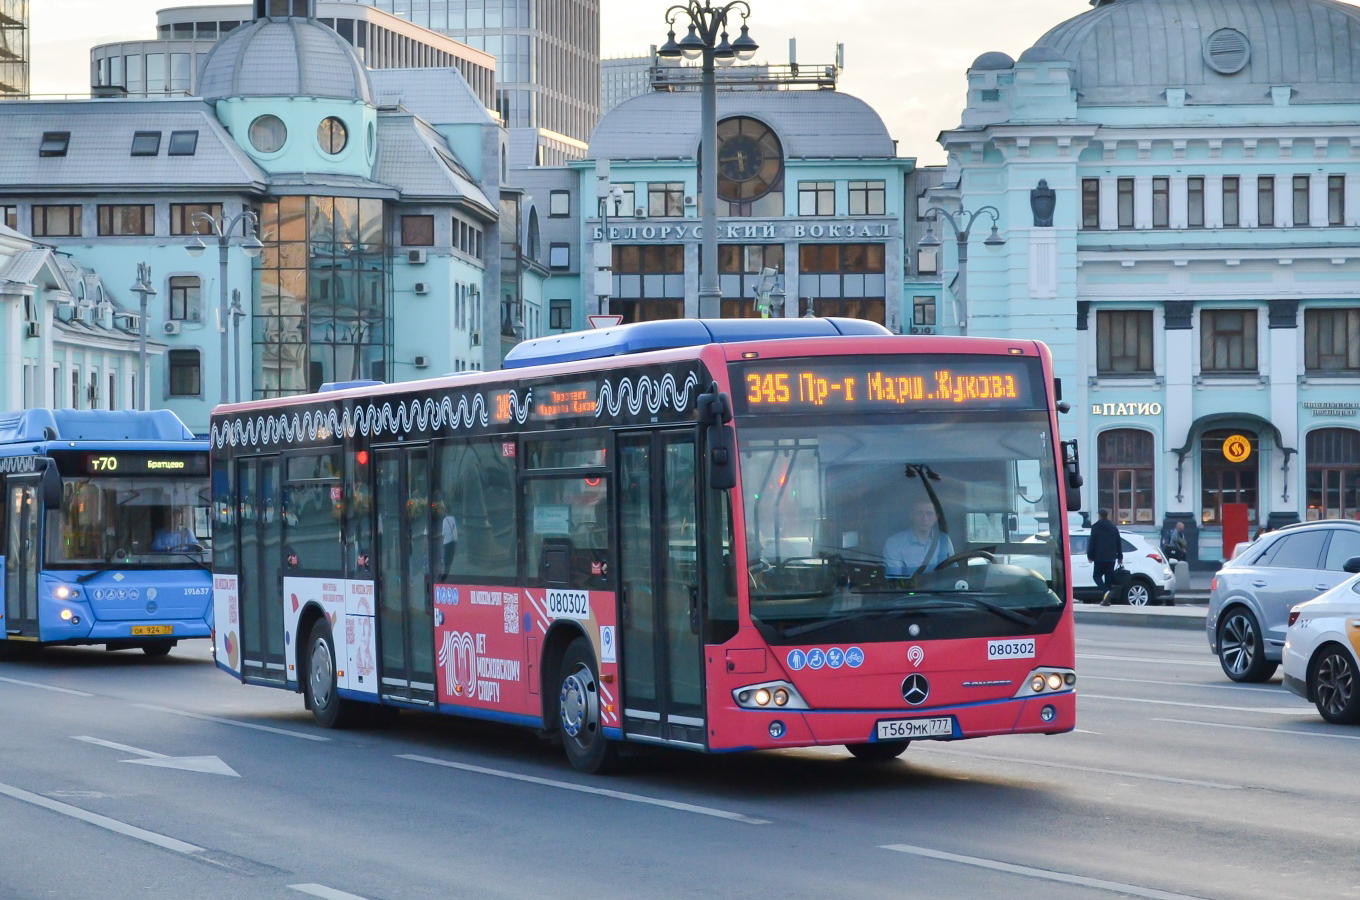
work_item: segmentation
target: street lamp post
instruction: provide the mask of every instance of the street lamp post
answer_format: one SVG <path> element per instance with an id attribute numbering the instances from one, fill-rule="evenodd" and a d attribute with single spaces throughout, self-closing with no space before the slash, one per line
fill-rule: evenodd
<path id="1" fill-rule="evenodd" d="M 670 29 L 667 42 L 657 51 L 661 59 L 674 62 L 682 58 L 703 61 L 701 113 L 702 125 L 700 170 L 702 179 L 702 271 L 698 297 L 700 318 L 718 318 L 721 314 L 721 293 L 718 266 L 717 202 L 717 105 L 715 65 L 729 66 L 738 61 L 750 60 L 758 49 L 757 43 L 750 37 L 746 22 L 751 13 L 749 5 L 742 0 L 716 6 L 709 0 L 689 0 L 668 9 L 665 18 Z M 741 35 L 734 41 L 729 41 L 728 19 L 735 12 L 742 16 Z M 688 35 L 677 43 L 674 29 L 677 19 L 688 18 Z"/>
<path id="2" fill-rule="evenodd" d="M 229 312 L 231 317 L 233 344 L 233 357 L 237 362 L 234 371 L 233 397 L 238 403 L 241 397 L 240 357 L 240 321 L 246 315 L 241 303 L 240 289 L 233 289 L 231 293 L 231 303 Z"/>
<path id="3" fill-rule="evenodd" d="M 609 233 L 610 209 L 612 205 L 616 217 L 621 215 L 621 205 L 624 195 L 622 187 L 617 185 L 609 186 L 606 191 L 602 183 L 598 211 L 601 222 L 601 241 L 596 244 L 596 276 L 597 312 L 601 315 L 608 315 L 609 298 L 612 293 L 612 244 Z"/>
<path id="4" fill-rule="evenodd" d="M 137 280 L 130 290 L 139 295 L 140 301 L 139 332 L 139 360 L 137 409 L 143 411 L 147 409 L 146 397 L 147 393 L 146 383 L 147 379 L 147 330 L 148 298 L 158 294 L 151 281 L 151 269 L 148 263 L 138 263 Z"/>
<path id="5" fill-rule="evenodd" d="M 1005 245 L 1005 240 L 998 233 L 999 211 L 995 206 L 984 206 L 974 211 L 960 209 L 957 220 L 954 214 L 940 207 L 932 207 L 926 211 L 926 215 L 938 214 L 943 216 L 953 230 L 957 245 L 959 277 L 956 298 L 959 308 L 958 318 L 962 333 L 966 334 L 968 326 L 967 290 L 967 267 L 969 256 L 969 239 L 972 228 L 978 217 L 984 215 L 990 217 L 992 224 L 990 235 L 984 240 L 984 246 L 999 247 Z M 927 235 L 920 241 L 919 246 L 927 249 L 941 247 L 941 242 L 934 234 L 933 220 L 928 226 Z M 963 227 L 959 223 L 959 219 L 963 220 Z"/>
<path id="6" fill-rule="evenodd" d="M 221 367 L 220 374 L 220 402 L 225 404 L 228 400 L 228 376 L 230 312 L 228 305 L 227 273 L 228 269 L 228 253 L 238 226 L 241 226 L 241 245 L 246 255 L 252 258 L 259 256 L 263 249 L 263 245 L 255 234 L 259 224 L 258 216 L 247 208 L 230 219 L 224 214 L 220 220 L 205 212 L 195 212 L 191 218 L 191 222 L 204 222 L 211 228 L 211 234 L 216 237 L 219 250 L 219 309 L 218 320 L 220 335 Z M 196 237 L 185 246 L 191 256 L 198 257 L 208 248 L 201 237 Z"/>

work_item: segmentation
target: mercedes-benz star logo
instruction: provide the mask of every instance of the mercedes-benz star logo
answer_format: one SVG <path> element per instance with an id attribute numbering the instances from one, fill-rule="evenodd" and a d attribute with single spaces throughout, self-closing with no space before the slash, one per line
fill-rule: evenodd
<path id="1" fill-rule="evenodd" d="M 906 677 L 902 684 L 902 694 L 904 699 L 909 705 L 918 706 L 924 703 L 929 695 L 929 683 L 925 676 L 918 673 L 915 673 Z"/>

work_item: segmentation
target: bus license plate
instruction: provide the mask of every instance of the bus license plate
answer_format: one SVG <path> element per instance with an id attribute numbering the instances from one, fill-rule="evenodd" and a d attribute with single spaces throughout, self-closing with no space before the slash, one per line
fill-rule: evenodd
<path id="1" fill-rule="evenodd" d="M 877 726 L 877 739 L 884 740 L 912 739 L 953 736 L 953 721 L 951 717 L 940 717 L 938 718 L 906 719 L 878 721 Z"/>
<path id="2" fill-rule="evenodd" d="M 169 625 L 145 625 L 141 626 L 133 626 L 131 630 L 133 636 L 169 635 L 173 634 L 173 626 Z"/>

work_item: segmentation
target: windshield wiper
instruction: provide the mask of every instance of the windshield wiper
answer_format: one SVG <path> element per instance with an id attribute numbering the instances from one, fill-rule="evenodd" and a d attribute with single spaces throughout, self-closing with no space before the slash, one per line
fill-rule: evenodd
<path id="1" fill-rule="evenodd" d="M 979 608 L 984 609 L 998 616 L 1028 627 L 1033 627 L 1038 624 L 1038 620 L 1018 611 L 987 601 L 973 594 L 960 593 L 947 596 L 948 597 L 938 595 L 940 600 L 961 605 L 973 605 Z"/>

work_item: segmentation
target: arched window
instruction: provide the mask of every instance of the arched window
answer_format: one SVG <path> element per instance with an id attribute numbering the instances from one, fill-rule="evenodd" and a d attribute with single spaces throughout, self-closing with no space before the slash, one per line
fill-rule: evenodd
<path id="1" fill-rule="evenodd" d="M 1309 521 L 1324 518 L 1360 519 L 1360 430 L 1348 428 L 1323 428 L 1308 433 L 1306 444 L 1307 516 Z"/>
<path id="2" fill-rule="evenodd" d="M 1155 522 L 1154 496 L 1155 480 L 1155 437 L 1149 432 L 1137 429 L 1118 429 L 1100 433 L 1098 441 L 1098 506 L 1110 510 L 1111 520 L 1121 525 L 1136 524 L 1151 524 Z"/>

